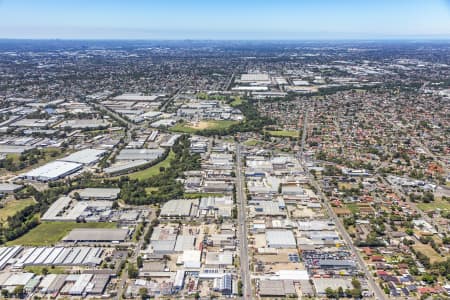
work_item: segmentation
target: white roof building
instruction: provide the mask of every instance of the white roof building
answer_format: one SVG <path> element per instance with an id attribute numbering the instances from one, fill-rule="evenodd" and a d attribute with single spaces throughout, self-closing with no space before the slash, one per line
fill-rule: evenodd
<path id="1" fill-rule="evenodd" d="M 296 248 L 296 241 L 292 231 L 284 230 L 268 230 L 270 231 L 266 231 L 266 238 L 267 246 L 271 248 Z"/>
<path id="2" fill-rule="evenodd" d="M 31 180 L 46 181 L 50 181 L 59 179 L 74 173 L 82 169 L 82 164 L 78 163 L 61 161 L 54 161 L 37 168 L 30 171 L 22 175 L 21 176 Z"/>

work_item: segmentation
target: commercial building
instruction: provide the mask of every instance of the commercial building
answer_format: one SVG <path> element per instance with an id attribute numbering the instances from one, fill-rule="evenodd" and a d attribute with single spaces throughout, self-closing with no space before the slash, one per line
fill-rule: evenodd
<path id="1" fill-rule="evenodd" d="M 70 162 L 62 161 L 54 161 L 37 168 L 30 171 L 20 176 L 29 180 L 36 180 L 45 182 L 57 180 L 65 177 L 78 171 L 82 169 L 83 165 L 79 163 Z"/>
<path id="2" fill-rule="evenodd" d="M 284 230 L 268 230 L 265 235 L 266 239 L 267 246 L 270 248 L 279 248 L 283 249 L 288 248 L 296 248 L 296 241 L 292 231 Z"/>
<path id="3" fill-rule="evenodd" d="M 13 193 L 18 190 L 19 190 L 24 186 L 20 185 L 13 184 L 7 183 L 0 183 L 0 194 L 8 194 Z"/>
<path id="4" fill-rule="evenodd" d="M 78 151 L 60 159 L 60 161 L 71 162 L 77 163 L 85 165 L 90 165 L 98 161 L 106 152 L 105 150 L 89 149 L 83 149 L 85 150 Z"/>
<path id="5" fill-rule="evenodd" d="M 193 206 L 194 204 L 198 206 L 198 200 L 192 200 L 183 199 L 179 200 L 171 200 L 165 203 L 161 209 L 160 216 L 165 217 L 188 217 L 192 215 L 193 215 Z"/>
<path id="6" fill-rule="evenodd" d="M 77 228 L 79 229 L 74 229 L 62 240 L 65 242 L 124 242 L 128 237 L 129 233 L 129 229 L 108 229 L 86 228 Z"/>
<path id="7" fill-rule="evenodd" d="M 87 189 L 80 190 L 78 193 L 81 199 L 86 200 L 116 200 L 120 192 L 120 188 L 85 188 Z"/>

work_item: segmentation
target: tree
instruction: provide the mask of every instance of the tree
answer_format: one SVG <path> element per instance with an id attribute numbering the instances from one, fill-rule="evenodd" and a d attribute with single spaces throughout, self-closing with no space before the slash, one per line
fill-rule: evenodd
<path id="1" fill-rule="evenodd" d="M 137 278 L 139 273 L 137 268 L 135 264 L 130 264 L 128 268 L 128 277 L 132 279 L 136 279 Z"/>
<path id="2" fill-rule="evenodd" d="M 21 298 L 23 297 L 25 292 L 24 291 L 24 286 L 22 285 L 18 285 L 20 286 L 16 286 L 13 292 L 13 293 L 16 297 Z"/>
<path id="3" fill-rule="evenodd" d="M 337 294 L 336 291 L 334 291 L 331 287 L 327 287 L 325 290 L 325 291 L 327 298 L 333 299 L 336 298 Z"/>
<path id="4" fill-rule="evenodd" d="M 145 287 L 141 288 L 140 287 L 139 292 L 140 298 L 144 300 L 145 298 L 146 300 L 148 296 L 148 292 L 147 288 L 143 288 Z"/>
<path id="5" fill-rule="evenodd" d="M 143 266 L 143 260 L 141 256 L 138 256 L 137 259 L 137 266 L 138 268 L 142 268 Z"/>

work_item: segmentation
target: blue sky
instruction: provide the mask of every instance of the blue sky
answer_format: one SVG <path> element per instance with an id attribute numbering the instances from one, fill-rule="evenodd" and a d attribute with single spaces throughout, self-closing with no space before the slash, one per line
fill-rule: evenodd
<path id="1" fill-rule="evenodd" d="M 85 0 L 0 0 L 0 38 L 62 38 L 151 39 L 338 39 L 415 38 L 450 38 L 450 0 L 251 0 L 229 0 L 225 1 L 213 0 Z"/>

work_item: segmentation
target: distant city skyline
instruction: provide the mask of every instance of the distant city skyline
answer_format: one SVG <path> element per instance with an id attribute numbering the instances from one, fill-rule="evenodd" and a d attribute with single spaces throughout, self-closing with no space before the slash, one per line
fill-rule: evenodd
<path id="1" fill-rule="evenodd" d="M 0 38 L 63 39 L 243 39 L 279 40 L 322 39 L 450 39 L 450 0 L 376 0 L 371 1 L 341 0 L 317 0 L 313 1 L 293 0 L 243 1 L 231 0 L 227 1 L 181 0 L 151 1 L 88 0 L 68 1 L 44 0 L 0 0 Z"/>

